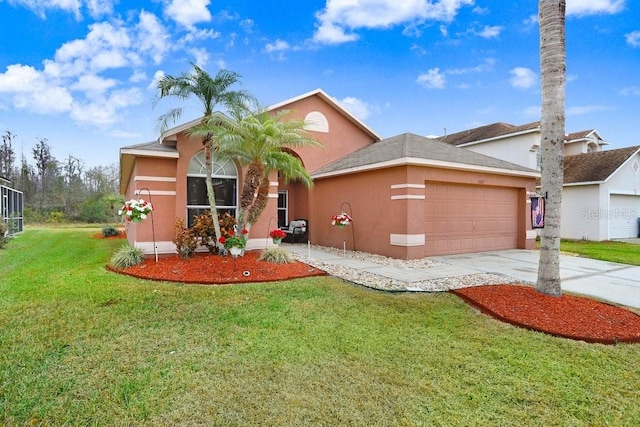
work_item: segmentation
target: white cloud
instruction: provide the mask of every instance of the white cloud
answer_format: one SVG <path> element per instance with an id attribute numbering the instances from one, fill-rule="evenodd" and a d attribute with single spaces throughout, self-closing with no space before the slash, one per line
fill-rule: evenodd
<path id="1" fill-rule="evenodd" d="M 480 72 L 487 72 L 492 70 L 496 62 L 495 58 L 488 58 L 481 64 L 474 67 L 466 68 L 461 68 L 449 69 L 444 72 L 448 73 L 446 74 L 457 75 Z"/>
<path id="2" fill-rule="evenodd" d="M 203 48 L 195 48 L 195 47 L 188 50 L 191 55 L 193 55 L 194 59 L 194 63 L 200 67 L 204 68 L 208 62 L 209 60 L 209 54 L 207 50 Z"/>
<path id="3" fill-rule="evenodd" d="M 602 105 L 584 105 L 582 106 L 576 106 L 570 107 L 566 109 L 566 114 L 571 116 L 588 114 L 596 112 L 604 111 L 608 111 L 614 108 Z"/>
<path id="4" fill-rule="evenodd" d="M 356 117 L 361 120 L 365 120 L 371 115 L 372 109 L 367 103 L 357 98 L 353 97 L 346 97 L 341 100 L 336 101 Z"/>
<path id="5" fill-rule="evenodd" d="M 158 83 L 166 74 L 163 70 L 159 70 L 154 73 L 152 80 L 148 86 L 147 89 L 151 90 L 156 91 Z"/>
<path id="6" fill-rule="evenodd" d="M 623 88 L 619 93 L 625 96 L 634 95 L 640 95 L 640 86 L 629 86 L 631 87 Z"/>
<path id="7" fill-rule="evenodd" d="M 288 42 L 278 39 L 273 43 L 268 43 L 265 47 L 266 52 L 269 53 L 276 52 L 285 51 L 290 49 L 290 46 Z"/>
<path id="8" fill-rule="evenodd" d="M 143 11 L 139 14 L 139 22 L 137 26 L 137 46 L 139 50 L 148 54 L 153 60 L 155 64 L 159 64 L 163 59 L 165 54 L 170 48 L 169 41 L 170 37 L 158 18 L 153 14 Z"/>
<path id="9" fill-rule="evenodd" d="M 37 15 L 43 19 L 46 19 L 46 10 L 61 10 L 68 13 L 72 13 L 78 21 L 83 18 L 80 12 L 81 4 L 81 0 L 9 0 L 10 3 L 21 5 L 33 11 Z"/>
<path id="10" fill-rule="evenodd" d="M 500 34 L 504 27 L 500 26 L 485 26 L 482 30 L 474 32 L 480 37 L 488 39 L 493 38 L 497 38 Z"/>
<path id="11" fill-rule="evenodd" d="M 113 11 L 114 0 L 87 0 L 86 5 L 89 10 L 91 17 L 97 18 L 101 16 L 105 16 L 111 14 Z"/>
<path id="12" fill-rule="evenodd" d="M 192 28 L 194 24 L 204 22 L 210 22 L 212 17 L 208 7 L 210 0 L 171 0 L 165 9 L 165 14 L 178 23 L 188 28 Z"/>
<path id="13" fill-rule="evenodd" d="M 514 88 L 523 89 L 527 89 L 533 87 L 538 81 L 538 77 L 536 73 L 530 69 L 525 67 L 517 67 L 512 69 L 510 73 L 512 76 L 510 79 L 510 83 Z"/>
<path id="14" fill-rule="evenodd" d="M 621 12 L 624 8 L 626 0 L 566 0 L 566 12 L 567 16 L 573 15 L 582 16 L 600 14 L 615 14 Z"/>
<path id="15" fill-rule="evenodd" d="M 425 73 L 420 74 L 417 79 L 418 83 L 428 89 L 442 89 L 446 86 L 446 81 L 445 76 L 441 73 L 439 68 L 434 68 L 429 70 Z"/>
<path id="16" fill-rule="evenodd" d="M 633 31 L 633 32 L 625 34 L 626 41 L 630 46 L 635 47 L 640 47 L 640 31 Z"/>
<path id="17" fill-rule="evenodd" d="M 121 110 L 133 105 L 137 105 L 143 102 L 144 98 L 138 88 L 131 88 L 130 89 L 113 91 L 106 97 L 102 97 L 88 101 L 82 101 L 74 102 L 72 107 L 71 116 L 74 120 L 80 123 L 86 123 L 94 125 L 107 125 L 112 124 L 118 121 Z"/>
<path id="18" fill-rule="evenodd" d="M 473 5 L 474 0 L 442 0 L 438 1 L 422 0 L 327 0 L 326 7 L 315 15 L 318 22 L 316 32 L 313 37 L 316 42 L 327 44 L 337 44 L 357 40 L 359 36 L 353 31 L 362 28 L 382 29 L 402 24 L 411 27 L 428 20 L 433 21 L 451 22 L 460 8 L 467 5 Z"/>

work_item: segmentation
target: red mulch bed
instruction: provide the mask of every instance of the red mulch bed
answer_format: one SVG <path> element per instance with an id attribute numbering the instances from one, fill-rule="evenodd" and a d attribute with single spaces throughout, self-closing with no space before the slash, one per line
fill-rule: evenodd
<path id="1" fill-rule="evenodd" d="M 125 232 L 121 231 L 120 231 L 118 235 L 115 236 L 105 237 L 100 233 L 96 233 L 92 236 L 97 239 L 115 240 L 122 239 L 126 239 L 127 236 Z"/>
<path id="2" fill-rule="evenodd" d="M 193 284 L 225 284 L 275 281 L 314 276 L 326 275 L 326 272 L 299 262 L 294 262 L 290 264 L 276 264 L 258 260 L 260 251 L 249 251 L 234 260 L 231 256 L 222 256 L 206 254 L 197 254 L 193 257 L 185 260 L 176 255 L 160 257 L 157 264 L 153 258 L 147 258 L 142 264 L 118 271 L 123 274 L 145 279 L 168 281 Z"/>
<path id="3" fill-rule="evenodd" d="M 613 344 L 620 342 L 640 342 L 640 315 L 625 308 L 612 305 L 589 298 L 566 295 L 555 297 L 542 294 L 527 286 L 505 285 L 492 285 L 460 289 L 452 292 L 484 313 L 505 322 L 528 329 L 547 333 L 555 336 L 596 343 Z M 257 260 L 260 251 L 254 251 L 237 258 L 205 254 L 199 254 L 187 260 L 182 259 L 176 255 L 160 257 L 157 263 L 152 259 L 146 259 L 143 264 L 123 270 L 110 269 L 122 274 L 144 279 L 196 284 L 229 284 L 286 280 L 305 277 L 325 275 L 324 271 L 299 262 L 288 264 L 274 264 Z"/>
<path id="4" fill-rule="evenodd" d="M 589 342 L 608 344 L 614 344 L 618 342 L 640 342 L 640 315 L 627 309 L 598 301 L 590 298 L 568 295 L 557 297 L 542 294 L 527 286 L 501 285 L 491 285 L 459 289 L 452 292 L 482 312 L 500 320 L 524 328 L 544 332 L 556 336 Z"/>

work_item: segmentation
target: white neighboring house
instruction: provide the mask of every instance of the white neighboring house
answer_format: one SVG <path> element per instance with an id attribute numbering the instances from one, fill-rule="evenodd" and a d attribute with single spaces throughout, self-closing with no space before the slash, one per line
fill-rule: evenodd
<path id="1" fill-rule="evenodd" d="M 562 237 L 570 239 L 604 240 L 639 237 L 640 195 L 640 146 L 611 150 L 603 150 L 603 146 L 607 144 L 595 129 L 567 134 L 565 142 L 564 181 L 561 231 Z M 502 123 L 496 123 L 440 137 L 440 141 L 534 169 L 540 169 L 540 121 L 518 126 Z"/>
<path id="2" fill-rule="evenodd" d="M 640 237 L 639 225 L 640 209 L 640 146 L 624 148 L 570 156 L 566 156 L 564 162 L 564 178 L 561 233 L 563 238 L 593 240 L 605 240 Z"/>

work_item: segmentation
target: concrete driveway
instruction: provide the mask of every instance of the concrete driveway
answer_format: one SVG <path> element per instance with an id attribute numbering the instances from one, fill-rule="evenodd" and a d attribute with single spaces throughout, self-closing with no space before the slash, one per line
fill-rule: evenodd
<path id="1" fill-rule="evenodd" d="M 640 308 L 640 266 L 634 266 L 565 255 L 561 255 L 560 266 L 561 286 L 564 291 L 592 296 L 605 300 L 632 307 Z M 537 279 L 539 252 L 535 250 L 506 250 L 500 251 L 432 257 L 429 258 L 479 272 L 504 274 L 526 282 L 535 283 Z"/>

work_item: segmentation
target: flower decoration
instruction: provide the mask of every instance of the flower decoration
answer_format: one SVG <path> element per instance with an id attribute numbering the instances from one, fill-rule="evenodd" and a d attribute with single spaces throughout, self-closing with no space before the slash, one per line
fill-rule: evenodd
<path id="1" fill-rule="evenodd" d="M 284 238 L 286 234 L 283 230 L 279 229 L 274 229 L 269 234 L 272 239 L 282 239 Z"/>
<path id="2" fill-rule="evenodd" d="M 126 221 L 140 222 L 144 221 L 151 212 L 152 212 L 153 208 L 152 204 L 142 199 L 136 200 L 137 199 L 132 199 L 126 202 L 118 212 L 118 216 L 119 215 L 123 216 Z"/>
<path id="3" fill-rule="evenodd" d="M 225 248 L 229 249 L 233 247 L 245 248 L 247 243 L 247 237 L 248 231 L 244 228 L 241 233 L 235 234 L 229 237 L 225 237 L 223 236 L 219 238 L 219 242 L 224 245 Z"/>
<path id="4" fill-rule="evenodd" d="M 343 212 L 342 213 L 334 215 L 332 218 L 331 224 L 340 228 L 344 227 L 350 224 L 353 220 L 351 216 Z"/>

